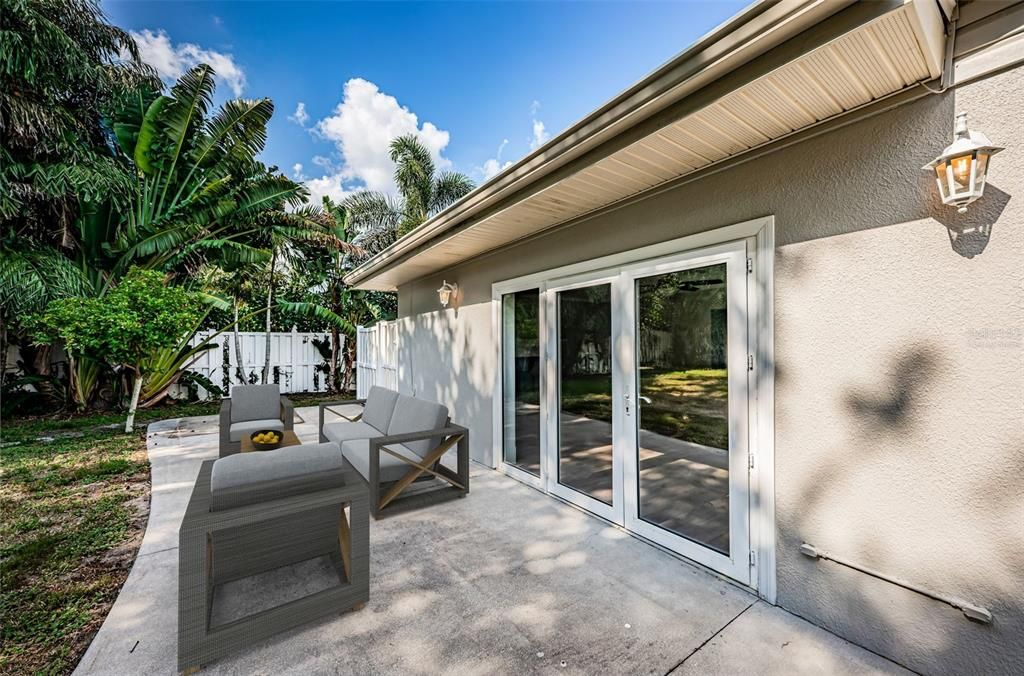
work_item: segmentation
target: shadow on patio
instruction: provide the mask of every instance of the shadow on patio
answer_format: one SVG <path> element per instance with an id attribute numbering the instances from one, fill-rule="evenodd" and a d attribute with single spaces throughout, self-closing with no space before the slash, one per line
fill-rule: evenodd
<path id="1" fill-rule="evenodd" d="M 207 665 L 203 673 L 447 673 L 470 674 L 521 673 L 794 673 L 895 672 L 899 667 L 761 601 L 737 587 L 623 533 L 594 518 L 477 464 L 469 497 L 371 523 L 371 597 L 367 608 L 281 634 L 257 647 Z M 173 673 L 176 653 L 177 529 L 201 460 L 216 457 L 216 436 L 203 418 L 153 424 L 149 439 L 153 476 L 152 515 L 140 556 L 109 617 L 76 671 L 80 674 Z M 318 585 L 318 567 L 312 562 L 232 584 L 222 595 L 217 612 L 229 615 L 285 600 Z M 315 409 L 304 409 L 295 430 L 301 439 L 315 440 Z"/>

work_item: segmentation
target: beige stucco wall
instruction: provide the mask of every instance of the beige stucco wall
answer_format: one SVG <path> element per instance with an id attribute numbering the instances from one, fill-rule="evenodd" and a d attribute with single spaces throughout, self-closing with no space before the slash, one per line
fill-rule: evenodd
<path id="1" fill-rule="evenodd" d="M 402 388 L 449 404 L 457 421 L 472 427 L 474 457 L 491 460 L 491 395 L 497 367 L 490 306 L 491 283 L 770 214 L 775 215 L 777 248 L 775 254 L 776 491 L 778 604 L 911 668 L 930 673 L 1024 672 L 1024 345 L 1024 67 L 902 107 L 507 250 L 400 288 Z M 949 142 L 956 110 L 968 111 L 971 124 L 1008 149 L 995 159 L 985 197 L 964 216 L 937 203 L 933 181 L 919 169 Z M 902 579 L 988 607 L 996 617 L 991 627 L 970 623 L 955 609 L 831 563 L 810 561 L 797 552 L 803 541 Z M 460 283 L 459 310 L 439 311 L 435 290 L 443 278 Z M 954 246 L 949 231 L 980 226 L 991 231 L 988 237 L 967 234 Z"/>

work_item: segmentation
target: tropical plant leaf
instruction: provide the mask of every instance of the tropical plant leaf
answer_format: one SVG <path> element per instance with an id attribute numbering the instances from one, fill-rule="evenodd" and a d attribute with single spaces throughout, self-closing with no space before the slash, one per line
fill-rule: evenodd
<path id="1" fill-rule="evenodd" d="M 278 300 L 277 305 L 281 310 L 321 321 L 330 326 L 334 326 L 343 331 L 354 331 L 355 327 L 346 319 L 336 314 L 327 308 L 317 304 L 305 302 L 293 302 Z"/>
<path id="2" fill-rule="evenodd" d="M 154 174 L 154 168 L 152 162 L 152 155 L 155 151 L 154 145 L 158 132 L 157 127 L 158 121 L 171 99 L 165 96 L 159 96 L 148 107 L 139 129 L 132 153 L 136 167 L 145 175 Z M 128 152 L 126 147 L 124 152 Z"/>

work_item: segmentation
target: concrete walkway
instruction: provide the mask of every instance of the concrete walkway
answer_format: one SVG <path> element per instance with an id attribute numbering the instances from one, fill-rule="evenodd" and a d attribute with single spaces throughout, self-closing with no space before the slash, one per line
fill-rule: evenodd
<path id="1" fill-rule="evenodd" d="M 514 674 L 531 673 L 584 674 L 822 674 L 906 673 L 897 666 L 781 610 L 720 579 L 626 535 L 600 521 L 486 468 L 474 465 L 470 497 L 372 523 L 371 599 L 367 608 L 292 630 L 249 651 L 206 665 L 205 674 Z M 177 529 L 201 460 L 216 457 L 216 417 L 164 421 L 150 426 L 148 444 L 154 484 L 149 525 L 137 560 L 109 616 L 75 672 L 79 674 L 173 674 L 176 666 Z M 307 571 L 283 570 L 275 581 L 257 586 L 238 583 L 240 598 L 284 599 L 291 584 L 308 584 Z M 315 441 L 316 408 L 298 410 L 306 422 L 295 426 L 300 439 Z"/>

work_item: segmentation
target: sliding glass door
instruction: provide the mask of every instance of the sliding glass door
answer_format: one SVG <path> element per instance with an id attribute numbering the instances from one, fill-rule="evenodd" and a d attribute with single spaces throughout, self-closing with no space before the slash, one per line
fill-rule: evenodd
<path id="1" fill-rule="evenodd" d="M 507 472 L 639 535 L 749 585 L 749 368 L 747 240 L 597 272 L 542 281 L 534 288 L 501 295 L 502 357 L 502 460 Z"/>

